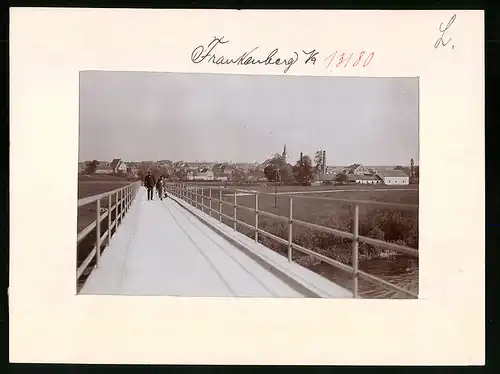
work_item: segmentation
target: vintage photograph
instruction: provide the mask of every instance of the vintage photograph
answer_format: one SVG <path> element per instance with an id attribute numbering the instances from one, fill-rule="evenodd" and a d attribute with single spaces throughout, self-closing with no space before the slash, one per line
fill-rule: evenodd
<path id="1" fill-rule="evenodd" d="M 139 72 L 81 71 L 79 77 L 78 231 L 76 257 L 76 292 L 80 294 L 201 297 L 340 298 L 387 299 L 418 298 L 419 236 L 419 81 L 417 77 L 397 78 L 323 77 L 317 76 L 204 74 Z"/>

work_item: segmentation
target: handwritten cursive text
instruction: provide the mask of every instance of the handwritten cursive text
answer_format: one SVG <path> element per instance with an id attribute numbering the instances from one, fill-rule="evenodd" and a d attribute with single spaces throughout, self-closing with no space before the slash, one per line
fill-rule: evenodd
<path id="1" fill-rule="evenodd" d="M 191 54 L 191 61 L 196 64 L 201 63 L 204 61 L 218 65 L 228 65 L 232 64 L 241 65 L 253 65 L 257 64 L 270 65 L 285 65 L 284 73 L 288 72 L 292 65 L 298 61 L 299 56 L 297 52 L 293 53 L 293 57 L 282 58 L 276 56 L 280 50 L 276 48 L 273 50 L 263 59 L 256 58 L 253 54 L 260 48 L 256 47 L 247 51 L 235 58 L 228 58 L 221 54 L 216 56 L 215 50 L 219 45 L 223 45 L 230 42 L 229 40 L 225 40 L 223 35 L 222 37 L 214 37 L 212 41 L 206 46 L 200 45 L 193 50 Z"/>
<path id="2" fill-rule="evenodd" d="M 446 41 L 444 41 L 445 34 L 447 30 L 451 27 L 454 22 L 456 18 L 456 15 L 453 15 L 446 26 L 447 27 L 444 27 L 442 22 L 440 23 L 439 30 L 441 34 L 440 36 L 435 43 L 434 46 L 436 49 L 441 46 L 445 46 L 453 39 L 451 38 L 450 38 Z M 452 46 L 453 50 L 454 46 Z"/>

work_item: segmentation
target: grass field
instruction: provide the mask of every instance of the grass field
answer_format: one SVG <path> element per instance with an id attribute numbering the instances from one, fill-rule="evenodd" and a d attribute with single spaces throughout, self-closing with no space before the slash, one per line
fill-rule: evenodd
<path id="1" fill-rule="evenodd" d="M 78 183 L 78 197 L 79 199 L 95 195 L 114 190 L 132 183 L 126 177 L 122 177 L 107 175 L 80 175 Z M 84 206 L 78 208 L 77 226 L 79 232 L 94 220 L 96 215 L 95 208 L 95 203 Z"/>

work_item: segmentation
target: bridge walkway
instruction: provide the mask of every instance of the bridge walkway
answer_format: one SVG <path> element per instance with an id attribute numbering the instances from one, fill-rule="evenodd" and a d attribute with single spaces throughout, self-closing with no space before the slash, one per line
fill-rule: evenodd
<path id="1" fill-rule="evenodd" d="M 108 247 L 101 256 L 99 267 L 93 270 L 79 294 L 131 295 L 135 296 L 148 295 L 206 297 L 306 297 L 298 290 L 249 257 L 221 235 L 199 221 L 193 214 L 171 199 L 147 201 L 145 188 L 140 188 L 129 212 Z"/>

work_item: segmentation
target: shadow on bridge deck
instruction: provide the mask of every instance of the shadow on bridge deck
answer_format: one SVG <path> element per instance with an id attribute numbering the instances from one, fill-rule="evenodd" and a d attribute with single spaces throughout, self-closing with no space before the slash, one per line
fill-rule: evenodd
<path id="1" fill-rule="evenodd" d="M 112 239 L 109 247 L 102 255 L 99 268 L 94 269 L 79 294 L 132 295 L 136 296 L 149 295 L 199 297 L 311 297 L 304 289 L 270 271 L 249 256 L 228 240 L 208 226 L 203 224 L 187 209 L 171 198 L 162 200 L 147 201 L 145 189 L 141 187 L 129 213 L 125 218 L 122 225 Z M 338 297 L 351 297 L 348 292 L 340 291 Z"/>

